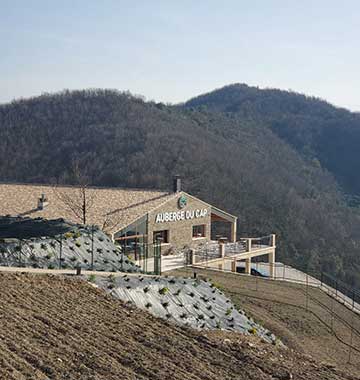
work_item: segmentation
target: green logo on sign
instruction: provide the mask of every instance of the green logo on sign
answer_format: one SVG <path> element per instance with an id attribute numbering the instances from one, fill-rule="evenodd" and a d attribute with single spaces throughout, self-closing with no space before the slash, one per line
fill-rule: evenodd
<path id="1" fill-rule="evenodd" d="M 183 194 L 178 200 L 178 206 L 180 209 L 184 208 L 187 204 L 187 199 Z"/>

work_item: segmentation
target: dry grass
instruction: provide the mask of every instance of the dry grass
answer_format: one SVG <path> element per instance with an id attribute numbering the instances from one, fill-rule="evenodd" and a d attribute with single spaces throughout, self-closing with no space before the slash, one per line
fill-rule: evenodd
<path id="1" fill-rule="evenodd" d="M 308 287 L 308 298 L 306 294 L 306 287 L 302 285 L 280 281 L 273 281 L 260 278 L 215 271 L 197 270 L 198 275 L 210 278 L 230 296 L 235 305 L 244 310 L 257 321 L 272 331 L 278 336 L 290 347 L 310 355 L 320 361 L 325 361 L 333 363 L 338 367 L 356 375 L 360 374 L 360 353 L 352 350 L 349 364 L 349 348 L 345 343 L 350 343 L 360 351 L 360 336 L 354 332 L 351 339 L 351 325 L 360 332 L 360 317 L 352 312 L 341 304 L 337 302 L 317 288 Z M 190 269 L 173 271 L 172 275 L 184 275 L 191 276 L 194 272 Z M 337 314 L 338 318 L 331 316 L 331 310 Z"/>

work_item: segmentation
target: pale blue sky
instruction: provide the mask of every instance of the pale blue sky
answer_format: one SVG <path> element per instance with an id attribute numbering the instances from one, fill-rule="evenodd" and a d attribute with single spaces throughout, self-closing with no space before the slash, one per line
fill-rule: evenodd
<path id="1" fill-rule="evenodd" d="M 140 0 L 134 1 L 112 0 L 0 0 L 0 104 L 13 99 L 66 89 L 87 88 L 115 88 L 143 95 L 148 99 L 167 102 L 178 102 L 227 84 L 238 82 L 265 87 L 288 89 L 323 98 L 337 105 L 360 111 L 360 1 L 356 0 L 213 0 Z"/>

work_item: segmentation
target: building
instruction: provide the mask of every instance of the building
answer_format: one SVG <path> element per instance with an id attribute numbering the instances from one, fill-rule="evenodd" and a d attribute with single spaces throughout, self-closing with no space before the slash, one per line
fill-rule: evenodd
<path id="1" fill-rule="evenodd" d="M 41 185 L 37 184 L 0 184 L 0 215 L 25 216 L 36 218 L 56 219 L 61 218 L 76 223 L 92 225 L 96 225 L 106 232 L 115 241 L 122 244 L 127 253 L 134 255 L 136 261 L 144 252 L 144 247 L 161 245 L 161 251 L 163 255 L 179 254 L 185 250 L 191 249 L 198 253 L 198 260 L 194 257 L 191 263 L 201 262 L 202 252 L 201 247 L 216 247 L 218 257 L 213 255 L 211 259 L 220 259 L 224 261 L 227 255 L 218 242 L 219 236 L 212 236 L 212 223 L 217 222 L 224 223 L 227 227 L 227 238 L 221 240 L 221 244 L 225 242 L 232 243 L 232 252 L 236 251 L 237 231 L 237 217 L 232 215 L 181 190 L 181 182 L 180 178 L 175 178 L 172 192 L 152 190 L 113 188 L 108 188 Z M 244 247 L 243 242 L 238 248 Z M 252 257 L 256 254 L 253 249 Z"/>

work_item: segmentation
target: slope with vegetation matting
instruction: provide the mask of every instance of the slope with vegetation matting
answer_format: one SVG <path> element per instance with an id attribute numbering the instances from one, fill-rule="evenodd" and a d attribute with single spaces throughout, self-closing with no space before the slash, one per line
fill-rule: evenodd
<path id="1" fill-rule="evenodd" d="M 53 269 L 58 268 L 63 269 L 81 267 L 88 270 L 107 271 L 138 272 L 140 269 L 122 253 L 120 247 L 114 244 L 110 238 L 101 230 L 94 226 L 84 226 L 71 223 L 62 219 L 50 220 L 39 218 L 0 217 L 0 266 L 43 268 Z"/>
<path id="2" fill-rule="evenodd" d="M 272 333 L 244 314 L 243 310 L 237 310 L 229 299 L 211 283 L 187 278 L 138 276 L 134 275 L 130 276 L 126 275 L 116 276 L 112 274 L 106 278 L 102 276 L 95 280 L 96 284 L 107 291 L 116 298 L 135 304 L 139 308 L 148 311 L 155 316 L 160 317 L 177 324 L 198 329 L 208 329 L 213 330 L 218 329 L 238 331 L 246 335 L 254 334 L 271 344 L 281 344 Z"/>

